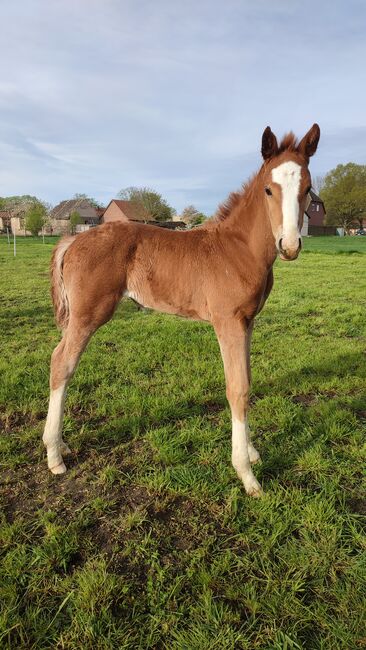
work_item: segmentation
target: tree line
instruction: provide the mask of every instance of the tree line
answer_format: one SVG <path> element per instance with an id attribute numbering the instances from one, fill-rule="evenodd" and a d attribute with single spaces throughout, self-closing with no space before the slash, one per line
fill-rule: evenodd
<path id="1" fill-rule="evenodd" d="M 19 217 L 25 230 L 37 235 L 44 228 L 50 224 L 51 205 L 31 195 L 18 195 L 6 197 L 0 197 L 0 211 L 7 211 L 13 216 Z M 160 194 L 151 188 L 128 187 L 120 191 L 117 196 L 120 199 L 129 201 L 134 206 L 134 210 L 147 221 L 162 222 L 172 220 L 176 212 Z M 182 211 L 181 218 L 187 225 L 192 227 L 201 224 L 207 217 L 193 206 L 189 205 Z M 81 216 L 76 208 L 69 215 L 71 233 L 75 232 L 77 226 L 81 221 Z M 84 194 L 79 193 L 74 195 L 73 199 L 85 199 L 96 208 L 105 207 L 97 203 L 95 199 Z"/>

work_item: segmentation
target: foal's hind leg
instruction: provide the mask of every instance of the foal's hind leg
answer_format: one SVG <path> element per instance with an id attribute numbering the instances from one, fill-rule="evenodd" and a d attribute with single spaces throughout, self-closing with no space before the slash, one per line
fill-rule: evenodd
<path id="1" fill-rule="evenodd" d="M 62 439 L 62 426 L 66 388 L 74 372 L 81 355 L 87 344 L 89 339 L 94 331 L 81 327 L 80 323 L 71 320 L 61 341 L 52 354 L 51 363 L 50 386 L 50 396 L 48 413 L 43 437 L 43 441 L 47 449 L 48 466 L 53 474 L 63 474 L 66 470 L 62 455 L 69 453 L 69 449 Z"/>
<path id="2" fill-rule="evenodd" d="M 259 453 L 253 445 L 251 441 L 250 429 L 248 420 L 248 416 L 246 413 L 245 420 L 245 425 L 248 435 L 248 449 L 249 459 L 252 465 L 253 464 L 260 462 L 261 458 Z M 246 354 L 247 374 L 249 385 L 251 385 L 251 374 L 250 353 L 252 333 L 254 324 L 252 320 L 247 329 L 246 338 Z"/>

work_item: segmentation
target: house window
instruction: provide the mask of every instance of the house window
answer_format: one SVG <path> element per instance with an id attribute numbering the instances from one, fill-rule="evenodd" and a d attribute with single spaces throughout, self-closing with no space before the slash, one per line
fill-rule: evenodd
<path id="1" fill-rule="evenodd" d="M 320 208 L 319 204 L 317 204 L 316 209 L 317 212 L 319 212 Z"/>
<path id="2" fill-rule="evenodd" d="M 313 202 L 311 207 L 312 211 L 315 211 L 315 207 L 316 207 L 314 203 Z"/>

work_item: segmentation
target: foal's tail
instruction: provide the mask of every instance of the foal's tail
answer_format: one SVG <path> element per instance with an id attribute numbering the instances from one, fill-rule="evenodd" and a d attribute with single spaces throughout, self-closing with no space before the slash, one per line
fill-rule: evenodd
<path id="1" fill-rule="evenodd" d="M 66 251 L 75 239 L 75 236 L 69 236 L 63 238 L 57 245 L 53 252 L 51 262 L 51 291 L 56 323 L 61 330 L 65 329 L 67 327 L 69 319 L 69 303 L 64 283 L 63 274 L 63 262 Z"/>

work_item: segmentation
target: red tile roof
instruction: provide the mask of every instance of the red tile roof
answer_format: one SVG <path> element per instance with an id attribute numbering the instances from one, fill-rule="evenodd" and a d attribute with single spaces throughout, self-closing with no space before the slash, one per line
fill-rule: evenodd
<path id="1" fill-rule="evenodd" d="M 128 219 L 136 221 L 148 221 L 150 220 L 133 201 L 114 199 L 109 203 L 115 203 L 118 207 Z"/>

